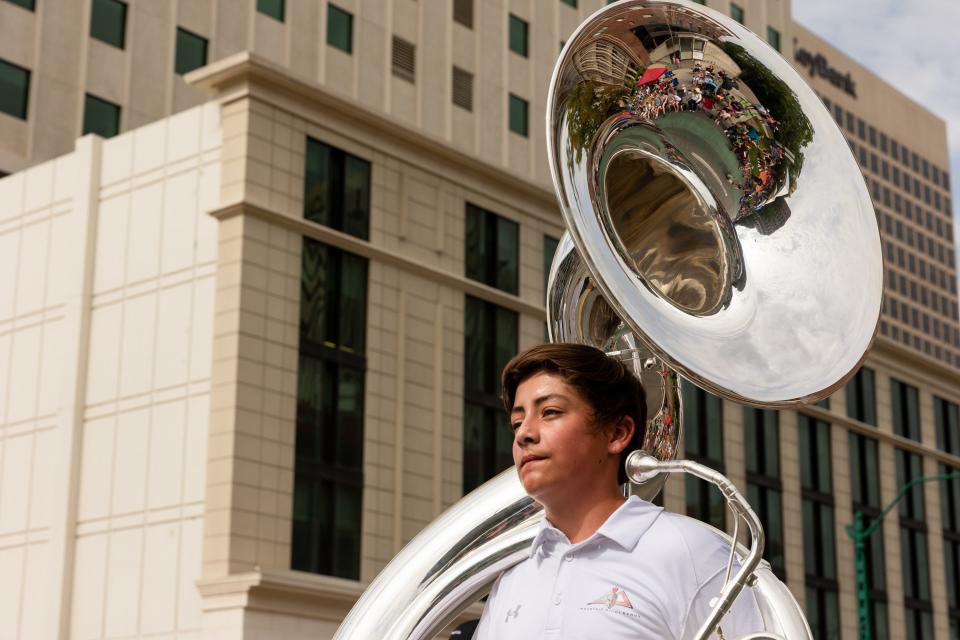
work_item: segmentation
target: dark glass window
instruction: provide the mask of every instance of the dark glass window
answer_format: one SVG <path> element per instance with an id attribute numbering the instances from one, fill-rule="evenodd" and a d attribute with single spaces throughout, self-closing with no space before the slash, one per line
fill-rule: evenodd
<path id="1" fill-rule="evenodd" d="M 768 26 L 767 29 L 767 39 L 769 44 L 777 51 L 781 51 L 781 39 L 780 32 L 772 27 Z"/>
<path id="2" fill-rule="evenodd" d="M 85 99 L 83 129 L 83 134 L 92 133 L 108 138 L 115 136 L 119 132 L 121 107 L 86 93 Z"/>
<path id="3" fill-rule="evenodd" d="M 766 537 L 764 556 L 770 563 L 776 575 L 782 580 L 786 579 L 783 532 L 782 486 L 780 467 L 779 416 L 777 411 L 752 408 L 743 408 L 744 443 L 747 490 L 747 499 L 761 520 Z"/>
<path id="4" fill-rule="evenodd" d="M 935 396 L 934 401 L 934 411 L 937 436 L 937 447 L 941 450 L 956 456 L 960 456 L 960 416 L 958 416 L 958 405 L 954 403 Z"/>
<path id="5" fill-rule="evenodd" d="M 876 426 L 877 422 L 875 388 L 875 378 L 873 370 L 866 367 L 862 367 L 846 385 L 846 393 L 847 413 L 848 417 Z"/>
<path id="6" fill-rule="evenodd" d="M 453 0 L 453 20 L 468 28 L 473 28 L 473 0 Z"/>
<path id="7" fill-rule="evenodd" d="M 830 424 L 801 414 L 798 418 L 800 453 L 801 487 L 807 618 L 814 636 L 819 639 L 840 639 L 840 616 L 839 612 L 834 511 L 834 500 L 832 492 L 830 430 Z"/>
<path id="8" fill-rule="evenodd" d="M 878 455 L 878 444 L 876 440 L 860 434 L 849 433 L 849 465 L 851 477 L 852 510 L 861 512 L 864 526 L 868 526 L 876 518 L 880 516 L 882 510 Z M 866 541 L 866 572 L 872 637 L 878 640 L 886 640 L 889 636 L 887 608 L 888 599 L 885 575 L 885 563 L 883 529 L 879 527 Z"/>
<path id="9" fill-rule="evenodd" d="M 352 53 L 352 22 L 353 18 L 352 14 L 332 4 L 328 4 L 327 21 L 327 44 L 343 51 L 349 54 Z"/>
<path id="10" fill-rule="evenodd" d="M 35 8 L 35 4 L 34 0 L 7 0 L 7 1 L 30 11 L 33 11 Z"/>
<path id="11" fill-rule="evenodd" d="M 906 638 L 919 640 L 933 637 L 932 624 L 932 606 L 930 590 L 929 563 L 924 504 L 924 487 L 922 483 L 910 488 L 899 503 L 899 519 L 902 573 L 905 613 Z M 902 487 L 912 480 L 923 476 L 921 456 L 896 448 L 895 453 L 896 462 L 897 486 Z"/>
<path id="12" fill-rule="evenodd" d="M 118 0 L 93 0 L 90 32 L 90 36 L 123 50 L 125 42 L 125 27 L 127 4 Z"/>
<path id="13" fill-rule="evenodd" d="M 950 638 L 960 638 L 960 477 L 942 482 L 940 491 L 941 499 L 941 512 L 943 531 L 944 558 L 947 593 L 947 608 L 949 616 Z M 959 473 L 960 469 L 940 465 L 940 474 Z"/>
<path id="14" fill-rule="evenodd" d="M 912 439 L 916 441 L 921 441 L 920 422 L 917 388 L 891 378 L 891 408 L 893 420 L 894 432 L 898 435 Z"/>
<path id="15" fill-rule="evenodd" d="M 291 561 L 293 569 L 358 580 L 360 574 L 363 473 L 363 433 L 367 268 L 367 260 L 305 237 L 303 243 L 300 312 L 300 326 Z"/>
<path id="16" fill-rule="evenodd" d="M 528 113 L 528 102 L 513 94 L 509 94 L 509 130 L 525 137 L 528 137 L 528 124 L 529 120 Z"/>
<path id="17" fill-rule="evenodd" d="M 366 240 L 369 234 L 371 166 L 369 162 L 308 137 L 306 147 L 304 194 L 304 218 L 336 229 Z"/>
<path id="18" fill-rule="evenodd" d="M 745 18 L 744 13 L 744 9 L 740 6 L 731 2 L 730 9 L 730 14 L 733 19 L 742 24 L 744 24 Z"/>
<path id="19" fill-rule="evenodd" d="M 513 464 L 512 449 L 513 435 L 499 398 L 500 384 L 500 372 L 517 350 L 518 328 L 518 315 L 514 312 L 468 295 L 465 302 L 464 389 L 463 492 L 467 493 Z"/>
<path id="20" fill-rule="evenodd" d="M 277 20 L 283 22 L 285 18 L 285 0 L 257 0 L 256 8 L 258 12 L 268 16 Z"/>
<path id="21" fill-rule="evenodd" d="M 182 75 L 205 65 L 207 61 L 207 39 L 178 27 L 176 37 L 175 73 Z"/>
<path id="22" fill-rule="evenodd" d="M 291 566 L 295 569 L 354 579 L 359 578 L 363 476 L 363 425 L 367 284 L 368 262 L 363 258 L 304 237 L 302 259 L 297 420 L 293 525 Z M 304 217 L 360 237 L 366 238 L 370 187 L 369 163 L 307 138 Z M 356 213 L 358 205 L 365 209 L 363 214 Z"/>
<path id="23" fill-rule="evenodd" d="M 722 400 L 718 397 L 684 380 L 681 387 L 685 436 L 685 458 L 699 462 L 723 473 L 724 467 Z M 721 492 L 714 485 L 686 475 L 686 506 L 687 514 L 723 530 L 725 524 L 726 504 Z"/>
<path id="24" fill-rule="evenodd" d="M 0 111 L 20 119 L 26 120 L 27 116 L 30 80 L 30 71 L 26 69 L 0 59 Z"/>
<path id="25" fill-rule="evenodd" d="M 522 19 L 510 13 L 508 20 L 509 22 L 509 49 L 514 52 L 524 57 L 528 57 L 528 23 Z"/>
<path id="26" fill-rule="evenodd" d="M 518 266 L 519 228 L 517 223 L 476 206 L 468 203 L 466 209 L 465 275 L 469 278 L 497 288 L 512 294 L 518 294 Z"/>
<path id="27" fill-rule="evenodd" d="M 574 8 L 578 7 L 577 6 L 577 0 L 562 0 L 560 1 Z"/>

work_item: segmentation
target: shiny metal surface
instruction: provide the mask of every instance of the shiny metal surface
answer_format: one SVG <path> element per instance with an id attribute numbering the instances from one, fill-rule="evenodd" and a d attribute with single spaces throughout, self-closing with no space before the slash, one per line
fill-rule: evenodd
<path id="1" fill-rule="evenodd" d="M 334 640 L 405 640 L 411 638 L 432 638 L 464 608 L 485 594 L 499 574 L 525 557 L 543 517 L 542 507 L 527 496 L 514 469 L 510 468 L 466 496 L 445 512 L 405 546 L 372 582 L 341 624 Z"/>
<path id="2" fill-rule="evenodd" d="M 882 297 L 882 259 L 878 227 L 865 183 L 843 137 L 819 99 L 780 55 L 737 22 L 708 8 L 679 0 L 659 2 L 626 0 L 599 10 L 571 36 L 556 66 L 548 95 L 547 138 L 552 175 L 568 230 L 593 284 L 612 308 L 603 314 L 621 319 L 660 359 L 703 388 L 740 402 L 762 406 L 782 406 L 821 399 L 836 390 L 857 369 L 876 331 Z M 580 329 L 586 335 L 600 332 L 590 326 Z M 565 326 L 576 327 L 581 319 L 568 319 Z"/>
<path id="3" fill-rule="evenodd" d="M 661 460 L 676 460 L 682 438 L 682 405 L 678 376 L 637 339 L 631 328 L 616 314 L 593 283 L 569 236 L 566 232 L 558 243 L 548 280 L 547 325 L 551 341 L 589 344 L 598 348 L 628 364 L 640 380 L 645 390 L 649 415 L 643 449 Z M 652 473 L 633 480 L 629 489 L 630 493 L 651 502 L 660 491 L 667 478 L 666 473 Z"/>
<path id="4" fill-rule="evenodd" d="M 625 0 L 595 12 L 568 40 L 557 64 L 548 96 L 547 137 L 552 175 L 570 236 L 561 242 L 550 277 L 549 324 L 552 338 L 593 344 L 630 362 L 645 384 L 652 406 L 659 406 L 645 445 L 658 459 L 635 456 L 631 470 L 640 496 L 653 498 L 668 473 L 687 472 L 716 485 L 753 533 L 753 548 L 736 547 L 743 566 L 727 584 L 709 620 L 703 621 L 698 637 L 705 638 L 741 589 L 753 589 L 768 631 L 749 638 L 811 638 L 810 630 L 794 597 L 760 558 L 764 537 L 755 514 L 730 481 L 704 466 L 674 459 L 681 436 L 677 371 L 703 387 L 735 401 L 769 407 L 821 399 L 839 387 L 861 362 L 877 327 L 882 293 L 882 263 L 878 229 L 863 179 L 842 137 L 820 101 L 778 53 L 729 17 L 685 0 L 653 1 Z M 539 506 L 525 495 L 514 470 L 510 468 L 457 503 L 407 545 L 365 591 L 334 637 L 343 640 L 432 638 L 460 610 L 488 589 L 498 574 L 524 557 L 543 516 Z"/>

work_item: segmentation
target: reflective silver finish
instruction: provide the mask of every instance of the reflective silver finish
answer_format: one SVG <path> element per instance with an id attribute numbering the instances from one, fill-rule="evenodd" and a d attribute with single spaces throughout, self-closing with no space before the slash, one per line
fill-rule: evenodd
<path id="1" fill-rule="evenodd" d="M 740 402 L 762 406 L 783 406 L 822 399 L 837 389 L 857 369 L 875 333 L 882 299 L 882 261 L 878 227 L 865 183 L 844 139 L 820 100 L 783 58 L 742 25 L 710 9 L 679 0 L 639 2 L 627 0 L 599 10 L 571 36 L 557 64 L 548 95 L 547 138 L 551 170 L 568 231 L 595 285 L 613 311 L 660 359 L 702 387 Z"/>
<path id="2" fill-rule="evenodd" d="M 514 469 L 510 468 L 460 500 L 407 544 L 368 587 L 338 629 L 334 640 L 399 640 L 433 638 L 463 609 L 486 593 L 498 575 L 527 556 L 543 516 L 540 505 L 527 496 Z"/>
<path id="3" fill-rule="evenodd" d="M 646 427 L 643 449 L 661 460 L 676 460 L 682 438 L 682 407 L 678 376 L 637 339 L 631 328 L 616 314 L 597 289 L 575 249 L 569 235 L 564 233 L 557 247 L 548 280 L 547 324 L 551 341 L 587 344 L 594 346 L 623 361 L 630 366 L 643 385 L 650 414 Z M 651 502 L 663 487 L 667 477 L 666 473 L 652 473 L 633 480 L 629 489 L 631 493 Z"/>
<path id="4" fill-rule="evenodd" d="M 882 293 L 882 267 L 879 234 L 865 184 L 840 132 L 813 92 L 777 53 L 739 24 L 711 9 L 682 0 L 654 1 L 625 0 L 598 11 L 572 34 L 557 64 L 548 96 L 547 137 L 551 171 L 571 239 L 562 241 L 550 280 L 550 330 L 555 338 L 592 344 L 625 357 L 640 374 L 663 423 L 651 430 L 647 444 L 659 460 L 634 456 L 631 471 L 641 495 L 655 496 L 666 473 L 688 472 L 721 488 L 734 512 L 748 524 L 754 540 L 752 549 L 736 548 L 743 566 L 727 585 L 699 636 L 706 637 L 741 589 L 753 589 L 768 631 L 749 638 L 811 638 L 810 631 L 793 596 L 760 559 L 764 536 L 754 513 L 726 477 L 699 465 L 675 459 L 680 433 L 676 369 L 697 384 L 730 399 L 760 406 L 784 406 L 825 397 L 841 386 L 861 362 L 877 327 Z M 430 638 L 490 585 L 499 573 L 525 557 L 543 514 L 526 495 L 511 468 L 461 500 L 409 543 L 370 585 L 334 637 L 353 640 Z"/>

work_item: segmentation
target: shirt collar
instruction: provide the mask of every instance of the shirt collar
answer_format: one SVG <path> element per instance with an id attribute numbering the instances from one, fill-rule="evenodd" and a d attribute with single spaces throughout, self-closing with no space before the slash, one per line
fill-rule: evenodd
<path id="1" fill-rule="evenodd" d="M 631 496 L 613 513 L 608 518 L 594 534 L 577 545 L 578 546 L 594 540 L 601 535 L 628 551 L 632 550 L 645 532 L 653 523 L 664 509 L 645 501 L 636 496 Z M 558 540 L 570 545 L 569 541 L 563 533 L 544 518 L 530 548 L 529 556 L 533 558 L 548 540 Z"/>

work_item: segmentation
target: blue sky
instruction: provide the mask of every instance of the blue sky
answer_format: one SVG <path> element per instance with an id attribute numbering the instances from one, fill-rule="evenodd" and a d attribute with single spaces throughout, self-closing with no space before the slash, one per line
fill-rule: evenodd
<path id="1" fill-rule="evenodd" d="M 947 122 L 951 164 L 951 189 L 954 214 L 960 213 L 958 198 L 960 191 L 960 2 L 951 0 L 792 0 L 792 13 L 796 20 L 872 71 L 886 77 L 910 78 L 900 89 Z M 956 240 L 960 239 L 960 225 L 954 224 Z"/>

